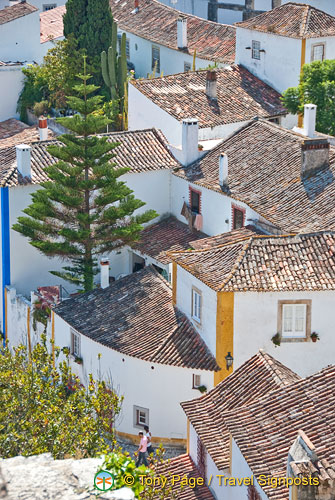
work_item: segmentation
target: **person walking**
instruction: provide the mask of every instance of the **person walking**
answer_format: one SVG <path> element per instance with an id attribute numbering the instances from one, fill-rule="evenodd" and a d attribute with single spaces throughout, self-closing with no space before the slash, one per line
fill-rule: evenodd
<path id="1" fill-rule="evenodd" d="M 148 464 L 146 457 L 147 447 L 148 444 L 147 439 L 147 438 L 148 437 L 144 436 L 143 432 L 139 432 L 140 442 L 138 450 L 137 449 L 138 457 L 136 463 L 136 467 L 138 467 L 143 463 L 147 468 Z"/>
<path id="2" fill-rule="evenodd" d="M 147 439 L 147 453 L 150 455 L 154 453 L 154 450 L 152 446 L 152 436 L 148 426 L 144 426 L 144 429 L 146 433 L 145 435 Z"/>

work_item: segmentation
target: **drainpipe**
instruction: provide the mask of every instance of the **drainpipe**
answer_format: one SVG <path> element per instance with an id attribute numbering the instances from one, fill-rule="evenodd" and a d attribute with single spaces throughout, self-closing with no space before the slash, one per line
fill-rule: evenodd
<path id="1" fill-rule="evenodd" d="M 306 39 L 302 39 L 301 52 L 301 61 L 300 74 L 301 74 L 303 66 L 304 66 L 306 57 Z M 298 127 L 301 128 L 302 128 L 303 124 L 303 116 L 304 115 L 300 114 L 298 116 Z"/>
<path id="2" fill-rule="evenodd" d="M 8 187 L 2 187 L 1 190 L 1 244 L 2 266 L 2 318 L 3 340 L 3 345 L 5 348 L 7 337 L 7 315 L 6 292 L 5 288 L 10 284 L 10 236 L 9 213 L 9 191 Z"/>

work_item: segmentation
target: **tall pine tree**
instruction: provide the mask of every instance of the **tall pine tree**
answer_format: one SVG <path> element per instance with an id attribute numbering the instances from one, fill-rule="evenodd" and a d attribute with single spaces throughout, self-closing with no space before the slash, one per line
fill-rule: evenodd
<path id="1" fill-rule="evenodd" d="M 31 244 L 47 256 L 57 256 L 69 262 L 62 272 L 50 271 L 54 274 L 76 284 L 85 291 L 93 290 L 93 277 L 97 272 L 97 260 L 99 256 L 138 239 L 144 223 L 149 221 L 157 215 L 152 209 L 135 216 L 133 212 L 146 204 L 134 197 L 133 192 L 119 177 L 125 174 L 129 169 L 125 168 L 116 168 L 116 164 L 110 160 L 116 155 L 112 151 L 119 144 L 108 142 L 108 136 L 93 135 L 105 127 L 110 120 L 96 113 L 101 104 L 102 97 L 94 94 L 98 87 L 87 82 L 91 76 L 86 74 L 86 61 L 84 62 L 85 70 L 79 77 L 82 82 L 74 87 L 79 97 L 68 97 L 69 107 L 79 112 L 73 116 L 57 119 L 60 123 L 74 133 L 58 137 L 63 146 L 51 145 L 47 150 L 59 161 L 45 169 L 50 180 L 41 184 L 42 188 L 32 194 L 32 204 L 24 210 L 25 216 L 19 217 L 13 228 L 28 238 Z"/>
<path id="2" fill-rule="evenodd" d="M 112 31 L 113 19 L 109 3 L 109 0 L 68 0 L 66 4 L 66 12 L 63 17 L 64 33 L 65 38 L 68 38 L 71 34 L 78 43 L 78 49 L 85 49 L 88 59 L 88 63 L 93 75 L 95 84 L 103 84 L 100 66 L 100 56 L 101 52 L 108 49 L 112 42 Z"/>

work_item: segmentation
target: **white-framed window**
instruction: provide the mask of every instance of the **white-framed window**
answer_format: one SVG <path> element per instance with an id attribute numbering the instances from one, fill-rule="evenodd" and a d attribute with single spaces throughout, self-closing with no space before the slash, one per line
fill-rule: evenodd
<path id="1" fill-rule="evenodd" d="M 201 385 L 201 376 L 197 374 L 193 374 L 192 388 L 196 389 L 200 387 Z"/>
<path id="2" fill-rule="evenodd" d="M 184 62 L 184 72 L 188 72 L 191 71 L 191 63 L 187 62 Z"/>
<path id="3" fill-rule="evenodd" d="M 55 3 L 51 3 L 53 4 L 43 4 L 42 9 L 44 10 L 42 11 L 47 11 L 53 9 L 57 7 L 57 4 Z"/>
<path id="4" fill-rule="evenodd" d="M 133 407 L 134 413 L 134 426 L 137 427 L 142 428 L 146 425 L 149 426 L 149 409 L 140 407 L 139 406 L 135 406 Z"/>
<path id="5" fill-rule="evenodd" d="M 153 71 L 156 66 L 156 73 L 160 73 L 160 48 L 157 46 L 152 45 L 152 69 Z"/>
<path id="6" fill-rule="evenodd" d="M 202 297 L 200 292 L 195 289 L 192 289 L 192 318 L 196 320 L 196 321 L 200 323 L 201 321 L 201 305 Z"/>
<path id="7" fill-rule="evenodd" d="M 126 38 L 126 57 L 128 61 L 130 58 L 130 43 L 128 38 Z M 122 34 L 119 33 L 117 36 L 118 38 L 118 52 L 120 55 L 121 51 L 121 42 Z"/>
<path id="8" fill-rule="evenodd" d="M 71 329 L 71 354 L 78 357 L 81 357 L 81 347 L 80 336 L 78 333 Z"/>
<path id="9" fill-rule="evenodd" d="M 260 60 L 260 51 L 261 45 L 260 47 L 260 42 L 258 41 L 253 40 L 252 43 L 252 58 L 255 59 Z"/>
<path id="10" fill-rule="evenodd" d="M 287 337 L 291 338 L 295 337 L 299 338 L 306 337 L 307 310 L 307 304 L 282 304 L 282 337 Z"/>
<path id="11" fill-rule="evenodd" d="M 323 61 L 325 56 L 325 45 L 323 44 L 317 44 L 312 46 L 312 51 L 311 60 L 314 61 Z"/>

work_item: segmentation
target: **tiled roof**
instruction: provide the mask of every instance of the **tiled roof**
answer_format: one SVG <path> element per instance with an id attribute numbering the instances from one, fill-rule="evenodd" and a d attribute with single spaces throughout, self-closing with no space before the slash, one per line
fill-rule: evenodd
<path id="1" fill-rule="evenodd" d="M 109 138 L 110 142 L 120 142 L 119 146 L 113 150 L 116 154 L 115 161 L 118 167 L 129 167 L 131 173 L 138 173 L 155 170 L 174 168 L 179 165 L 167 148 L 165 139 L 162 133 L 154 129 L 146 129 L 148 130 L 136 131 L 117 132 L 106 134 Z M 55 144 L 61 145 L 60 141 L 53 140 L 51 141 L 43 141 L 32 144 L 31 158 L 32 170 L 32 184 L 38 184 L 48 179 L 44 169 L 45 167 L 56 162 L 56 159 L 49 154 L 47 150 L 48 146 Z M 17 172 L 15 148 L 0 149 L 0 186 L 14 186 L 19 184 Z"/>
<path id="2" fill-rule="evenodd" d="M 192 459 L 189 455 L 184 454 L 158 465 L 156 468 L 156 474 L 166 477 L 171 484 L 170 477 L 179 475 L 182 478 L 186 477 L 190 480 L 192 478 L 200 478 L 202 477 Z M 215 500 L 207 485 L 198 486 L 193 488 L 189 486 L 180 489 L 180 483 L 176 482 L 172 489 L 173 498 L 180 500 Z"/>
<path id="3" fill-rule="evenodd" d="M 134 249 L 155 259 L 163 264 L 167 264 L 171 262 L 171 258 L 167 255 L 167 251 L 186 250 L 193 246 L 190 241 L 197 241 L 206 235 L 200 232 L 190 230 L 189 226 L 179 221 L 174 217 L 171 216 L 147 227 L 141 232 L 141 240 L 133 245 Z"/>
<path id="4" fill-rule="evenodd" d="M 25 144 L 29 144 L 39 140 L 39 134 L 38 129 L 35 125 L 30 127 L 24 123 L 16 119 L 11 118 L 7 120 L 0 122 L 0 149 L 9 147 L 24 143 Z M 54 135 L 50 129 L 49 131 L 49 137 Z"/>
<path id="5" fill-rule="evenodd" d="M 120 29 L 129 32 L 158 44 L 177 50 L 177 20 L 180 15 L 187 18 L 187 27 L 188 49 L 179 51 L 193 55 L 195 49 L 197 58 L 228 63 L 233 63 L 235 58 L 235 28 L 229 25 L 225 25 L 213 22 L 191 15 L 182 13 L 172 8 L 165 5 L 157 0 L 139 0 L 139 10 L 136 14 L 134 11 L 134 0 L 111 0 L 110 3 L 113 15 Z"/>
<path id="6" fill-rule="evenodd" d="M 314 291 L 335 290 L 335 233 L 326 232 L 304 235 L 264 236 L 255 236 L 235 243 L 222 245 L 206 250 L 192 250 L 172 253 L 172 259 L 189 272 L 213 289 L 219 291 L 255 291 L 259 292 L 284 291 Z"/>
<path id="7" fill-rule="evenodd" d="M 203 250 L 213 248 L 222 245 L 234 243 L 251 237 L 258 233 L 253 226 L 244 226 L 244 227 L 214 236 L 209 237 L 196 240 L 190 242 L 190 247 L 196 250 Z"/>
<path id="8" fill-rule="evenodd" d="M 300 429 L 304 431 L 315 447 L 319 462 L 326 460 L 332 469 L 335 464 L 335 451 L 334 447 L 335 437 L 335 366 L 331 366 L 318 373 L 272 392 L 265 397 L 248 405 L 223 414 L 222 417 L 256 478 L 261 474 L 274 477 L 286 477 L 288 453 Z M 262 488 L 267 496 L 274 500 L 288 500 L 289 496 L 288 489 L 281 485 L 276 488 L 267 485 Z"/>
<path id="9" fill-rule="evenodd" d="M 108 287 L 104 289 L 97 289 L 65 301 L 55 308 L 55 313 L 61 317 L 77 331 L 97 342 L 126 355 L 132 356 L 150 362 L 214 371 L 218 369 L 216 362 L 206 345 L 187 318 L 177 309 L 172 304 L 172 291 L 167 281 L 151 268 L 147 268 L 114 282 Z"/>
<path id="10" fill-rule="evenodd" d="M 34 12 L 39 11 L 36 7 L 26 2 L 21 2 L 14 5 L 4 8 L 0 10 L 0 25 L 5 24 L 19 18 L 27 15 Z"/>
<path id="11" fill-rule="evenodd" d="M 221 471 L 229 466 L 230 442 L 228 429 L 223 420 L 222 415 L 227 411 L 243 407 L 273 391 L 279 387 L 284 387 L 299 381 L 300 377 L 269 355 L 260 351 L 251 358 L 207 394 L 197 399 L 182 403 L 182 407 L 188 418 L 217 467 Z M 238 411 L 234 414 L 238 417 Z"/>
<path id="12" fill-rule="evenodd" d="M 255 76 L 242 66 L 234 65 L 227 68 L 217 70 L 217 100 L 209 99 L 206 94 L 206 70 L 201 70 L 194 72 L 183 73 L 151 79 L 131 80 L 131 84 L 158 106 L 178 120 L 191 117 L 198 118 L 200 128 L 212 127 L 217 125 L 248 121 L 256 116 L 265 117 L 276 116 L 287 113 L 280 100 L 280 94 Z"/>
<path id="13" fill-rule="evenodd" d="M 301 180 L 302 145 L 305 137 L 264 120 L 253 120 L 232 135 L 206 154 L 201 160 L 173 174 L 184 178 L 191 182 L 231 197 L 247 204 L 265 219 L 285 232 L 304 232 L 335 229 L 335 191 L 335 147 L 331 145 L 329 150 L 330 166 L 307 179 Z M 224 151 L 228 156 L 228 182 L 229 190 L 224 192 L 219 184 L 219 157 Z"/>
<path id="14" fill-rule="evenodd" d="M 253 30 L 295 38 L 314 38 L 326 36 L 335 36 L 335 18 L 324 12 L 308 5 L 291 2 L 242 22 L 236 23 L 236 26 Z"/>
<path id="15" fill-rule="evenodd" d="M 66 11 L 66 7 L 67 6 L 63 5 L 40 13 L 40 42 L 42 43 L 62 37 L 63 37 L 63 16 Z"/>

